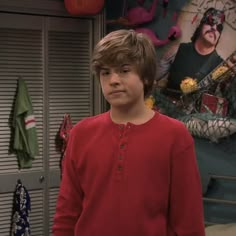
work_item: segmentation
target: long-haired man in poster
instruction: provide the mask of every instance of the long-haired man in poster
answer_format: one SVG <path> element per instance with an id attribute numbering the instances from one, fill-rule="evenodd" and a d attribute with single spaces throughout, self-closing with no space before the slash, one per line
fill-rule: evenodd
<path id="1" fill-rule="evenodd" d="M 217 52 L 216 48 L 220 38 L 223 32 L 224 26 L 225 16 L 223 11 L 213 8 L 208 8 L 205 12 L 198 26 L 192 36 L 191 41 L 186 43 L 182 43 L 178 46 L 171 47 L 161 58 L 159 64 L 159 84 L 163 85 L 164 80 L 167 83 L 164 83 L 167 87 L 166 93 L 173 97 L 177 98 L 181 95 L 180 91 L 180 87 L 181 81 L 187 77 L 193 78 L 199 81 L 201 80 L 217 66 L 221 63 L 223 59 L 221 57 Z M 234 63 L 234 61 L 228 63 Z"/>

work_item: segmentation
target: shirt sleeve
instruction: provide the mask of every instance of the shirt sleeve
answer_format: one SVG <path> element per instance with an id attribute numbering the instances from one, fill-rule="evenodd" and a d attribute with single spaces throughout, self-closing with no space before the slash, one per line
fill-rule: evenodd
<path id="1" fill-rule="evenodd" d="M 203 207 L 202 192 L 200 178 L 196 158 L 194 144 L 193 140 L 190 134 L 186 130 L 186 136 L 182 135 L 181 140 L 182 144 L 176 141 L 176 146 L 175 150 L 173 154 L 171 169 L 170 197 L 169 219 L 171 229 L 173 233 L 168 235 L 183 236 L 205 236 L 204 224 Z M 184 142 L 185 144 L 185 148 L 182 148 Z M 177 147 L 178 144 L 181 148 Z"/>
<path id="2" fill-rule="evenodd" d="M 64 159 L 63 170 L 62 180 L 61 182 L 60 189 L 57 202 L 56 211 L 54 218 L 53 231 L 53 236 L 74 236 L 74 229 L 77 222 L 81 213 L 82 209 L 83 192 L 80 185 L 78 174 L 76 170 L 76 165 L 75 161 L 72 157 L 72 152 L 74 155 L 73 147 L 75 147 L 73 138 L 70 136 L 69 140 Z"/>
<path id="3" fill-rule="evenodd" d="M 162 56 L 158 61 L 157 64 L 157 69 L 158 73 L 157 80 L 164 79 L 166 79 L 168 77 L 170 68 L 174 60 L 178 49 L 178 45 L 174 45 L 168 49 Z"/>

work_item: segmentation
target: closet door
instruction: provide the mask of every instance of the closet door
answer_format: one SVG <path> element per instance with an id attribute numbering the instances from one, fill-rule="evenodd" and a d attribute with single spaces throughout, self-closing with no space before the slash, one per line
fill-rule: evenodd
<path id="1" fill-rule="evenodd" d="M 44 70 L 43 47 L 43 17 L 7 14 L 1 13 L 0 16 L 0 236 L 9 236 L 11 221 L 11 213 L 14 189 L 17 179 L 21 179 L 23 183 L 28 189 L 30 194 L 32 211 L 30 217 L 33 235 L 43 235 L 44 215 L 45 214 L 43 205 L 45 198 L 45 182 L 41 176 L 45 176 L 44 162 L 43 139 L 45 135 L 43 127 L 44 121 L 43 113 L 44 113 L 43 99 L 44 83 Z M 12 151 L 13 138 L 12 121 L 13 110 L 17 87 L 17 81 L 20 75 L 26 81 L 33 105 L 36 118 L 37 126 L 39 149 L 40 153 L 36 158 L 31 169 L 19 170 L 16 156 Z"/>
<path id="2" fill-rule="evenodd" d="M 89 68 L 91 49 L 93 40 L 92 29 L 92 22 L 88 19 L 77 19 L 0 13 L 0 236 L 10 236 L 13 194 L 17 180 L 20 179 L 29 192 L 31 199 L 30 223 L 32 236 L 44 236 L 51 235 L 51 228 L 60 181 L 60 165 L 61 153 L 58 132 L 65 113 L 70 114 L 74 124 L 83 118 L 92 114 L 94 109 L 93 104 L 93 86 Z M 31 98 L 35 114 L 39 148 L 39 154 L 35 159 L 30 169 L 19 169 L 16 156 L 12 149 L 13 139 L 12 118 L 17 86 L 17 81 L 20 76 L 26 81 Z"/>
<path id="3" fill-rule="evenodd" d="M 47 70 L 47 102 L 46 106 L 48 107 L 48 150 L 49 182 L 48 188 L 49 192 L 50 220 L 50 231 L 52 223 L 57 196 L 59 188 L 58 188 L 60 180 L 60 163 L 62 152 L 61 154 L 58 136 L 59 129 L 63 121 L 64 114 L 66 113 L 70 115 L 73 124 L 86 117 L 92 115 L 93 111 L 93 85 L 90 70 L 90 63 L 92 43 L 92 23 L 88 20 L 63 19 L 53 18 L 47 18 L 46 22 L 47 28 L 47 51 L 48 53 L 46 66 Z"/>

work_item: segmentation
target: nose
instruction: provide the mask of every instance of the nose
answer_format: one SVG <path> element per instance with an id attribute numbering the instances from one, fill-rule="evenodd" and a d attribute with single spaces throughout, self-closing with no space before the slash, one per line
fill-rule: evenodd
<path id="1" fill-rule="evenodd" d="M 217 30 L 217 26 L 218 25 L 214 24 L 210 27 L 213 28 L 215 30 Z"/>
<path id="2" fill-rule="evenodd" d="M 116 85 L 120 83 L 120 77 L 118 73 L 114 72 L 112 72 L 110 76 L 110 84 L 112 85 Z"/>

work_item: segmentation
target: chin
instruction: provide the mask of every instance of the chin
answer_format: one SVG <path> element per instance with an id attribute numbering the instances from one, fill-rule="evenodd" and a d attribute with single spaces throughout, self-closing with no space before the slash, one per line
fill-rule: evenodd
<path id="1" fill-rule="evenodd" d="M 208 42 L 209 46 L 213 47 L 217 46 L 216 45 L 215 41 L 214 43 L 212 42 Z"/>
<path id="2" fill-rule="evenodd" d="M 212 41 L 214 40 L 206 40 L 205 42 L 211 47 L 215 47 L 217 43 L 217 40 Z"/>
<path id="3" fill-rule="evenodd" d="M 127 106 L 128 104 L 129 106 L 129 103 L 122 101 L 112 101 L 110 102 L 108 101 L 111 106 L 115 108 L 123 108 Z"/>
<path id="4" fill-rule="evenodd" d="M 117 102 L 113 102 L 109 104 L 113 107 L 122 108 L 120 107 L 125 107 L 126 105 L 126 103 Z"/>

